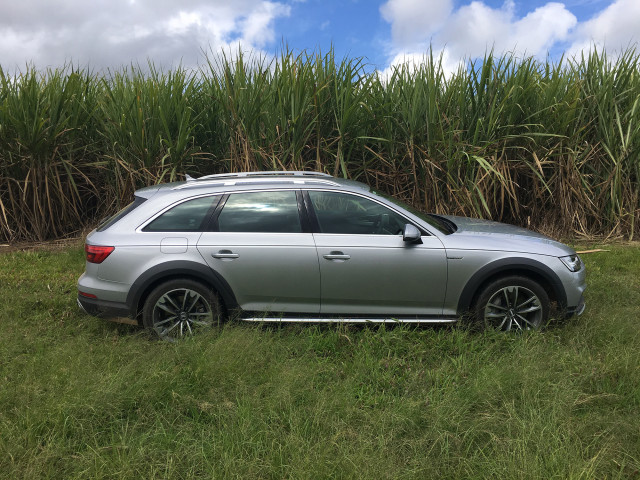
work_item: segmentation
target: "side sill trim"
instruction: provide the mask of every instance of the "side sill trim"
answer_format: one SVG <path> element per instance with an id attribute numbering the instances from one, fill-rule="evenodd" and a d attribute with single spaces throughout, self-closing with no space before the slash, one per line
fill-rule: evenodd
<path id="1" fill-rule="evenodd" d="M 251 317 L 241 318 L 242 321 L 253 322 L 287 322 L 322 323 L 388 323 L 392 324 L 401 323 L 428 323 L 439 324 L 454 323 L 459 320 L 456 318 L 376 318 L 365 318 L 357 317 L 353 318 L 347 317 L 338 317 L 334 318 L 330 317 L 268 317 Z"/>

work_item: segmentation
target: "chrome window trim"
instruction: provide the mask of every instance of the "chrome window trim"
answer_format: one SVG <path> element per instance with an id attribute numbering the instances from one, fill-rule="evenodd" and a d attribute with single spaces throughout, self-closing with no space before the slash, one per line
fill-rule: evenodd
<path id="1" fill-rule="evenodd" d="M 263 188 L 232 190 L 222 190 L 215 192 L 210 192 L 194 195 L 187 198 L 181 199 L 167 206 L 146 220 L 135 229 L 135 233 L 152 234 L 164 233 L 162 232 L 146 232 L 142 230 L 144 228 L 155 219 L 170 209 L 184 202 L 195 199 L 210 196 L 219 196 L 243 193 L 281 191 L 312 191 L 331 192 L 356 196 L 364 198 L 374 202 L 398 214 L 409 223 L 426 232 L 431 236 L 438 238 L 440 237 L 421 222 L 417 222 L 407 216 L 404 212 L 390 206 L 367 194 L 339 188 L 314 188 L 308 185 L 292 188 Z M 284 232 L 280 233 L 268 232 L 242 232 L 245 233 L 272 233 L 280 235 L 286 234 L 291 235 L 296 235 L 305 232 Z M 318 232 L 318 234 L 327 235 L 333 235 L 354 236 L 359 234 L 344 234 L 326 233 Z M 367 236 L 386 237 L 395 237 L 398 235 L 383 235 L 371 234 Z M 214 232 L 217 233 L 242 233 L 240 232 Z M 166 233 L 181 233 L 179 232 L 163 232 Z"/>

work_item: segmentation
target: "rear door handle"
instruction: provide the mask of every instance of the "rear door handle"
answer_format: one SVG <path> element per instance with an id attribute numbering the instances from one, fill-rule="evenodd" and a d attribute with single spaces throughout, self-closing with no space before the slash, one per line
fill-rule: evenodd
<path id="1" fill-rule="evenodd" d="M 212 256 L 213 258 L 222 259 L 231 259 L 238 258 L 240 254 L 234 253 L 230 250 L 221 250 L 216 253 L 213 253 Z"/>
<path id="2" fill-rule="evenodd" d="M 328 254 L 323 255 L 323 259 L 324 258 L 328 260 L 340 260 L 345 261 L 351 259 L 350 255 L 344 254 L 343 252 L 339 251 L 333 251 Z"/>

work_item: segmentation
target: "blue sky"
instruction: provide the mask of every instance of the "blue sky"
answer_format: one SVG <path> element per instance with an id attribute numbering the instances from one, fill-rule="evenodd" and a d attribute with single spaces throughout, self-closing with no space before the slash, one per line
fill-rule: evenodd
<path id="1" fill-rule="evenodd" d="M 325 52 L 332 44 L 338 56 L 364 57 L 373 69 L 383 71 L 393 65 L 408 61 L 419 62 L 429 46 L 443 56 L 446 66 L 453 68 L 462 60 L 481 56 L 487 48 L 544 58 L 549 53 L 556 59 L 564 52 L 574 55 L 594 44 L 614 52 L 640 41 L 640 0 L 562 0 L 554 2 L 539 0 L 392 0 L 376 1 L 354 0 L 157 0 L 22 0 L 0 2 L 0 65 L 5 69 L 23 68 L 28 62 L 43 68 L 71 62 L 96 69 L 111 68 L 151 59 L 157 66 L 170 67 L 180 62 L 189 68 L 203 62 L 202 50 L 245 49 L 270 57 L 285 43 L 296 51 L 320 48 Z"/>
<path id="2" fill-rule="evenodd" d="M 304 2 L 291 3 L 291 15 L 277 19 L 275 29 L 288 44 L 296 48 L 312 49 L 319 46 L 324 52 L 332 44 L 338 55 L 366 57 L 368 61 L 379 69 L 384 69 L 389 63 L 390 52 L 392 51 L 391 24 L 383 18 L 379 8 L 387 2 L 382 1 L 350 0 L 339 1 L 319 0 L 308 0 Z M 613 0 L 570 0 L 562 2 L 580 23 L 592 18 L 612 4 Z M 513 2 L 516 17 L 521 18 L 550 2 L 539 0 Z M 502 9 L 506 2 L 498 0 L 485 0 L 481 2 L 493 9 Z M 568 45 L 564 42 L 560 42 L 549 51 L 555 55 L 561 54 Z M 453 2 L 454 11 L 465 5 L 469 5 L 472 1 L 458 1 Z M 635 35 L 640 37 L 640 18 L 638 18 L 639 25 Z"/>

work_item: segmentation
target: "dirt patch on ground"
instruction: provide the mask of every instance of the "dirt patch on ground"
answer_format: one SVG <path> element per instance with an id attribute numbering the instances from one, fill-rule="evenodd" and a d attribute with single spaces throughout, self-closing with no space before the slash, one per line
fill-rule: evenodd
<path id="1" fill-rule="evenodd" d="M 84 236 L 73 237 L 39 242 L 19 242 L 11 244 L 0 244 L 0 254 L 21 251 L 27 251 L 40 250 L 51 251 L 60 250 L 74 246 L 83 246 Z"/>

